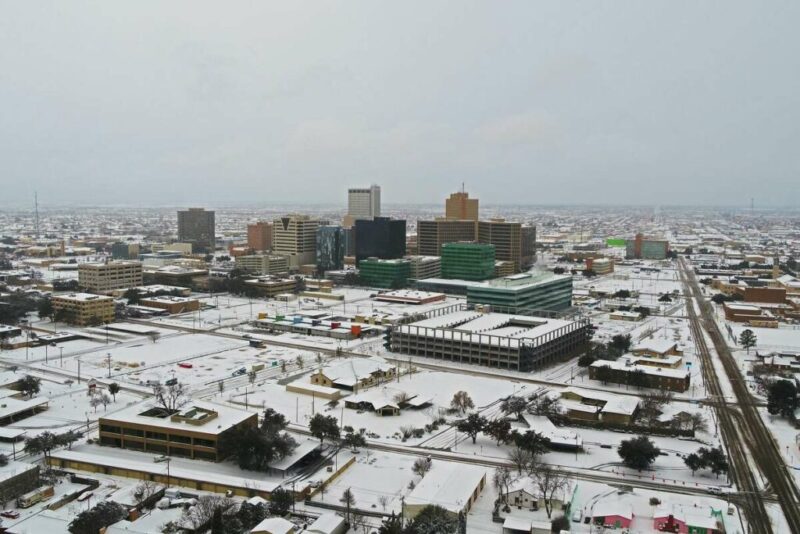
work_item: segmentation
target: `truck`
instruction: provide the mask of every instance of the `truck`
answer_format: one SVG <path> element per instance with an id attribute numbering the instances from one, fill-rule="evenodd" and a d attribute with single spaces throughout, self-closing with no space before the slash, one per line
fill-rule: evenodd
<path id="1" fill-rule="evenodd" d="M 54 490 L 53 486 L 43 486 L 45 487 L 38 488 L 21 496 L 17 500 L 17 506 L 21 508 L 28 508 L 39 502 L 48 500 L 54 496 Z"/>

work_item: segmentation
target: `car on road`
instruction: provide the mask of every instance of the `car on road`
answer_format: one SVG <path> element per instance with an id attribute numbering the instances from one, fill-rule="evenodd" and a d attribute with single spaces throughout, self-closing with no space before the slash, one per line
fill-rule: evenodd
<path id="1" fill-rule="evenodd" d="M 181 362 L 177 364 L 179 368 L 180 367 L 186 369 L 191 369 L 193 368 L 193 364 L 188 362 Z"/>
<path id="2" fill-rule="evenodd" d="M 231 376 L 236 377 L 236 376 L 240 376 L 246 374 L 247 372 L 246 368 L 242 367 L 233 372 Z"/>
<path id="3" fill-rule="evenodd" d="M 0 512 L 0 517 L 12 519 L 16 519 L 20 517 L 20 513 L 16 510 L 7 510 Z"/>

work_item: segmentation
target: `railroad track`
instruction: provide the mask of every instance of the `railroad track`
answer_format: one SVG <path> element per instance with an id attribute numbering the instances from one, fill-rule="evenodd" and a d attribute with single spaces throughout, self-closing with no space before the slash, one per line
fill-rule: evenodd
<path id="1" fill-rule="evenodd" d="M 772 533 L 773 529 L 757 484 L 756 477 L 748 463 L 747 447 L 760 471 L 777 497 L 791 532 L 800 533 L 800 494 L 791 473 L 787 469 L 777 444 L 760 416 L 734 359 L 713 317 L 713 310 L 701 292 L 694 273 L 686 265 L 685 260 L 681 259 L 681 273 L 693 337 L 704 364 L 703 370 L 707 386 L 712 395 L 721 400 L 715 405 L 723 437 L 732 461 L 732 475 L 746 503 L 743 507 L 751 533 Z M 737 400 L 736 411 L 726 402 L 703 332 L 709 335 Z M 702 323 L 694 308 L 691 297 L 696 298 L 702 317 Z"/>

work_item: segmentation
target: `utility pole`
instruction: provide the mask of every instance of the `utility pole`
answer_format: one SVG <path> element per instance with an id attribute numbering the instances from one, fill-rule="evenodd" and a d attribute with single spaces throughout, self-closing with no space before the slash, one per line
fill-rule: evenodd
<path id="1" fill-rule="evenodd" d="M 112 377 L 111 376 L 111 356 L 110 352 L 108 352 L 106 357 L 108 366 L 108 378 Z"/>

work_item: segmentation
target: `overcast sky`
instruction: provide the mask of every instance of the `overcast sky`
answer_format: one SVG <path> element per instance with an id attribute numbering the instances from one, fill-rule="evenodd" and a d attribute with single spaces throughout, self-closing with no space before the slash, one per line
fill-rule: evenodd
<path id="1" fill-rule="evenodd" d="M 346 186 L 381 184 L 384 203 L 431 203 L 466 183 L 467 191 L 489 203 L 742 204 L 798 206 L 800 197 L 800 1 L 740 1 L 437 2 L 433 1 L 263 2 L 134 1 L 61 2 L 1 1 L 0 9 L 0 206 L 29 205 L 36 189 L 43 204 L 127 204 L 136 205 L 268 203 L 281 202 L 344 203 Z"/>

